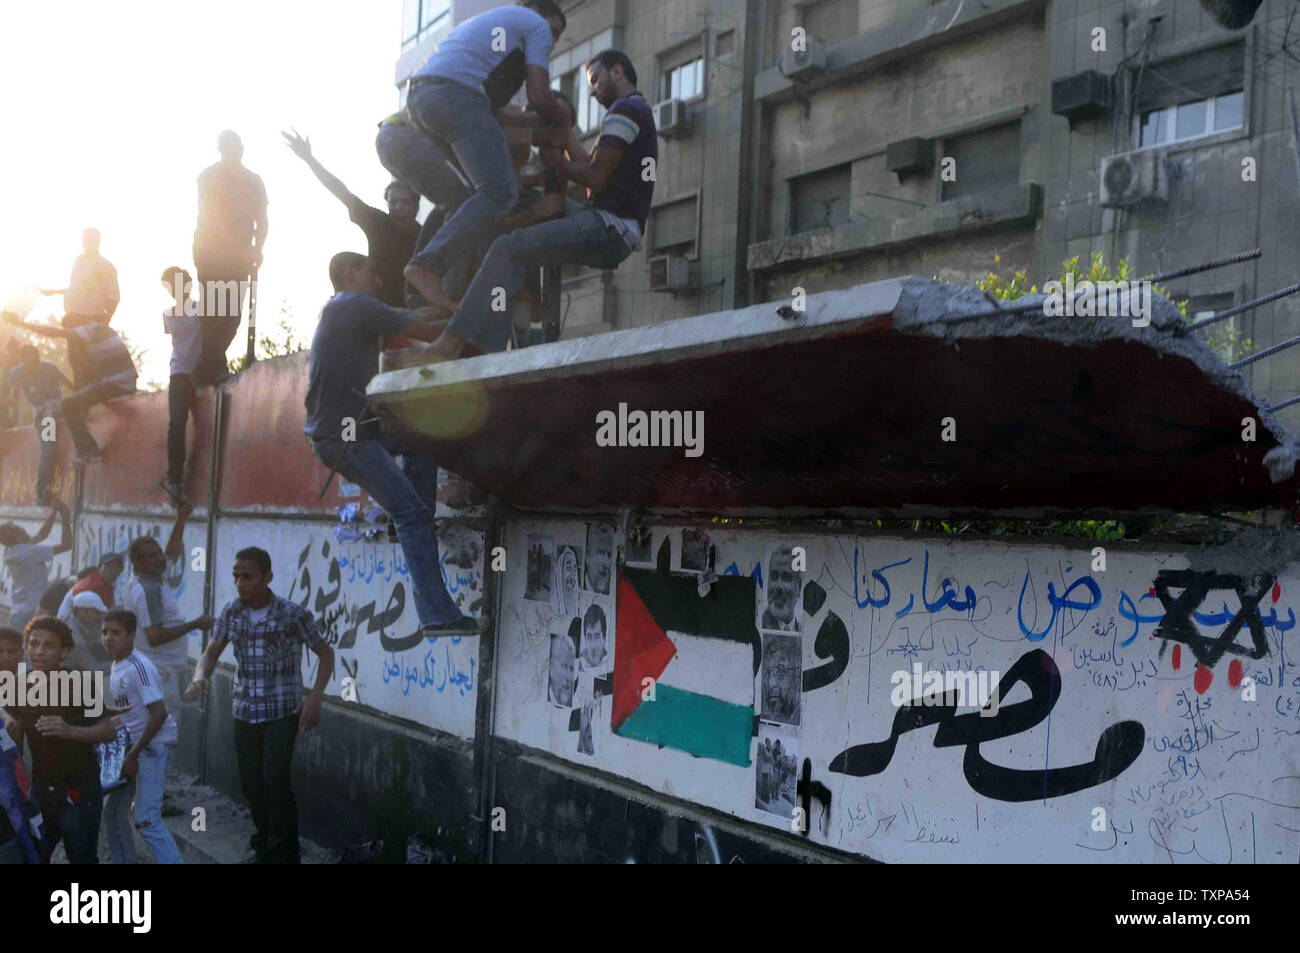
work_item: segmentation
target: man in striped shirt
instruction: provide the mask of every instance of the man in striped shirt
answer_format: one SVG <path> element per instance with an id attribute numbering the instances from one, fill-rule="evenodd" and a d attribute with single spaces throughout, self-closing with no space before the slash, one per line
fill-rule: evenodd
<path id="1" fill-rule="evenodd" d="M 228 642 L 234 646 L 237 664 L 232 703 L 235 748 L 240 782 L 257 830 L 250 841 L 255 863 L 300 863 L 297 810 L 290 779 L 293 750 L 298 732 L 311 730 L 319 721 L 322 697 L 333 670 L 333 650 L 320 634 L 311 611 L 271 592 L 272 566 L 268 552 L 253 546 L 237 552 L 233 572 L 238 599 L 227 604 L 213 628 L 213 637 L 199 663 L 185 697 L 197 700 L 204 696 L 212 671 Z M 313 689 L 304 698 L 301 667 L 303 645 L 320 657 Z"/>

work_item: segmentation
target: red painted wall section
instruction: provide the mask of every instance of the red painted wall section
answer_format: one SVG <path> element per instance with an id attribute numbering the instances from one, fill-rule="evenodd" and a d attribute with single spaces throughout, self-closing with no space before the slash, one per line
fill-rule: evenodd
<path id="1" fill-rule="evenodd" d="M 330 472 L 314 456 L 303 433 L 307 384 L 308 352 L 301 353 L 258 363 L 228 384 L 225 457 L 222 463 L 222 487 L 220 507 L 224 510 L 261 510 L 330 511 L 340 504 L 336 478 L 323 499 L 319 493 Z"/>
<path id="2" fill-rule="evenodd" d="M 165 474 L 167 465 L 168 396 L 166 390 L 112 401 L 93 408 L 88 418 L 91 431 L 103 449 L 103 460 L 85 468 L 83 506 L 92 509 L 138 509 L 146 507 L 167 507 L 170 500 L 158 484 Z M 210 484 L 212 419 L 216 397 L 210 388 L 198 394 L 197 409 L 189 421 L 186 492 L 197 508 L 206 507 Z"/>
<path id="3" fill-rule="evenodd" d="M 10 509 L 36 506 L 35 481 L 39 460 L 36 430 L 30 427 L 0 430 L 0 508 Z M 70 439 L 60 442 L 53 490 L 63 500 L 70 503 L 75 493 L 75 472 L 72 467 L 73 450 Z"/>

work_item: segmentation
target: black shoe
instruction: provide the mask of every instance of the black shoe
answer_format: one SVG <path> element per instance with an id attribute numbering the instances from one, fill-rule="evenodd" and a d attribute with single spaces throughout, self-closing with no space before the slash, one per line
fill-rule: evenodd
<path id="1" fill-rule="evenodd" d="M 457 619 L 447 623 L 426 625 L 421 627 L 421 635 L 427 638 L 445 635 L 470 634 L 476 635 L 481 634 L 481 628 L 478 620 L 472 617 L 462 615 Z"/>

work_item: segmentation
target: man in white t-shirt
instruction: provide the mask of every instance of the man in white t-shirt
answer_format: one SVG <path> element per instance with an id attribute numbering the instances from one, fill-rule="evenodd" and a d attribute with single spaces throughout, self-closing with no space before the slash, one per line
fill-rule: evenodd
<path id="1" fill-rule="evenodd" d="M 174 305 L 163 312 L 164 330 L 172 339 L 168 401 L 169 419 L 167 445 L 168 467 L 162 486 L 177 505 L 183 500 L 186 456 L 186 429 L 190 414 L 194 412 L 197 394 L 194 378 L 201 356 L 200 312 L 202 304 L 191 297 L 192 277 L 183 269 L 172 265 L 161 274 L 162 283 L 173 297 Z"/>
<path id="2" fill-rule="evenodd" d="M 56 500 L 46 520 L 33 538 L 25 530 L 13 523 L 0 524 L 0 546 L 4 546 L 4 567 L 10 578 L 10 626 L 22 632 L 30 620 L 37 614 L 41 598 L 49 584 L 48 576 L 50 565 L 54 557 L 71 549 L 72 539 L 68 509 L 65 504 Z M 39 545 L 50 533 L 56 516 L 61 520 L 61 539 L 58 546 Z"/>
<path id="3" fill-rule="evenodd" d="M 170 575 L 183 555 L 183 533 L 185 521 L 192 509 L 188 502 L 180 505 L 165 551 L 153 537 L 138 537 L 129 544 L 128 555 L 135 574 L 122 607 L 136 615 L 135 649 L 155 665 L 161 678 L 163 697 L 168 710 L 179 720 L 181 713 L 181 696 L 186 684 L 188 633 L 197 630 L 206 630 L 212 626 L 213 618 L 205 615 L 185 622 L 181 617 L 173 589 L 165 575 Z"/>
<path id="4" fill-rule="evenodd" d="M 162 801 L 168 759 L 178 739 L 177 723 L 164 704 L 158 671 L 149 659 L 134 650 L 137 622 L 132 612 L 118 609 L 105 614 L 102 629 L 102 644 L 113 660 L 110 678 L 112 705 L 122 712 L 121 721 L 131 738 L 121 772 L 130 782 L 107 793 L 103 819 L 114 863 L 137 863 L 129 809 L 134 796 L 134 826 L 146 841 L 156 864 L 182 864 L 180 853 L 162 818 Z"/>

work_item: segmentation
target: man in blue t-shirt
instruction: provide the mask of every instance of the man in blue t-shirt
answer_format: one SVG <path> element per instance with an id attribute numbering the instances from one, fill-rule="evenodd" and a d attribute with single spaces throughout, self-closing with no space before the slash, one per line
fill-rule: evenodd
<path id="1" fill-rule="evenodd" d="M 443 288 L 443 276 L 482 240 L 496 221 L 506 215 L 518 199 L 518 188 L 503 124 L 538 129 L 533 141 L 558 145 L 568 140 L 568 114 L 550 90 L 549 63 L 551 50 L 566 26 L 566 18 L 555 0 L 527 0 L 522 5 L 496 8 L 457 25 L 412 78 L 408 89 L 407 112 L 416 127 L 459 162 L 475 190 L 406 266 L 405 277 L 429 304 L 450 313 L 456 305 Z M 524 84 L 535 113 L 497 116 L 494 104 L 510 98 Z M 495 71 L 506 62 L 524 67 L 505 77 Z M 492 96 L 483 87 L 492 76 Z"/>
<path id="2" fill-rule="evenodd" d="M 500 287 L 509 299 L 523 288 L 531 269 L 575 263 L 597 268 L 614 268 L 640 247 L 653 196 L 658 161 L 657 134 L 652 111 L 636 88 L 637 72 L 624 52 L 609 49 L 594 56 L 585 66 L 592 94 L 607 109 L 596 148 L 589 157 L 571 153 L 581 147 L 571 143 L 569 157 L 558 148 L 546 146 L 541 149 L 542 161 L 568 179 L 586 187 L 592 204 L 568 203 L 565 217 L 516 231 L 496 239 L 444 333 L 416 359 L 428 362 L 460 358 L 469 347 L 481 352 L 504 351 L 511 331 L 508 313 L 491 307 Z"/>
<path id="3" fill-rule="evenodd" d="M 51 435 L 44 421 L 55 412 L 62 395 L 61 385 L 66 384 L 71 388 L 71 383 L 54 364 L 40 359 L 39 353 L 33 345 L 27 344 L 19 349 L 19 363 L 8 371 L 8 385 L 11 391 L 22 391 L 32 409 L 34 430 L 36 434 L 40 455 L 35 489 L 38 505 L 47 506 L 50 502 L 50 490 L 56 463 L 56 440 L 44 438 Z"/>
<path id="4" fill-rule="evenodd" d="M 372 262 L 364 256 L 345 251 L 333 257 L 328 271 L 336 294 L 324 307 L 311 346 L 304 432 L 315 454 L 325 466 L 362 487 L 390 516 L 408 564 L 421 631 L 425 636 L 478 631 L 477 622 L 460 614 L 443 581 L 433 515 L 437 482 L 437 465 L 407 449 L 394 434 L 385 432 L 369 409 L 365 391 L 377 370 L 382 338 L 396 334 L 427 341 L 435 337 L 445 322 L 435 320 L 435 309 L 412 311 L 393 309 L 378 299 L 383 285 Z M 400 467 L 394 458 L 403 457 Z"/>

